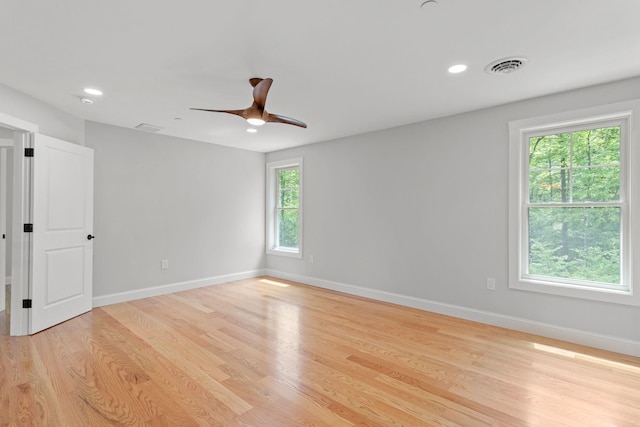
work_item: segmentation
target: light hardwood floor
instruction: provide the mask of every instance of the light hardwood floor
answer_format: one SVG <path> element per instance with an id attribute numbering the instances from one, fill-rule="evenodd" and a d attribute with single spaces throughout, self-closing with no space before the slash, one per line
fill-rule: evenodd
<path id="1" fill-rule="evenodd" d="M 7 337 L 6 320 L 0 320 L 0 426 L 230 426 L 478 426 L 640 426 L 640 359 L 597 350 L 535 336 L 269 278 L 259 278 L 103 307 L 30 337 Z"/>

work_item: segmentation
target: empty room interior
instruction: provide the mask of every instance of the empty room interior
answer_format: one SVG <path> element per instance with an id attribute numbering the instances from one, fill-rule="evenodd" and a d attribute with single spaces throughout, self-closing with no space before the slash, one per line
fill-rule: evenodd
<path id="1" fill-rule="evenodd" d="M 294 2 L 290 1 L 64 1 L 2 1 L 0 13 L 0 279 L 0 426 L 640 426 L 640 154 L 640 2 L 632 0 L 584 1 L 443 0 Z"/>

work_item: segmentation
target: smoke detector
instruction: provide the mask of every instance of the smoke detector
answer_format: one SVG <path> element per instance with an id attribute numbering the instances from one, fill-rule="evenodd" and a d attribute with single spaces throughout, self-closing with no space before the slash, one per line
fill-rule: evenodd
<path id="1" fill-rule="evenodd" d="M 503 58 L 492 62 L 485 67 L 485 71 L 490 74 L 500 75 L 505 74 L 509 74 L 517 71 L 525 65 L 527 61 L 527 59 L 520 57 L 514 57 L 510 58 Z"/>

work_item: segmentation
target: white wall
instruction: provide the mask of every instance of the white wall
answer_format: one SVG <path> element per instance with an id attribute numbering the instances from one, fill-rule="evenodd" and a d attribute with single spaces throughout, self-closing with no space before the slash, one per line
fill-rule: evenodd
<path id="1" fill-rule="evenodd" d="M 274 274 L 388 299 L 398 295 L 429 302 L 446 310 L 449 304 L 467 309 L 466 313 L 493 320 L 505 317 L 567 330 L 585 332 L 583 337 L 611 337 L 624 345 L 631 344 L 632 352 L 640 350 L 640 309 L 634 307 L 510 290 L 508 286 L 508 121 L 640 97 L 640 77 L 631 80 L 555 95 L 397 128 L 267 154 L 267 162 L 302 156 L 305 162 L 304 215 L 304 260 L 267 255 L 267 268 Z M 496 278 L 497 291 L 486 290 L 486 277 Z M 314 264 L 308 259 L 313 253 Z"/>
<path id="2" fill-rule="evenodd" d="M 71 142 L 84 145 L 84 120 L 55 108 L 45 103 L 4 85 L 0 83 L 0 112 L 31 123 L 38 125 L 40 133 Z"/>
<path id="3" fill-rule="evenodd" d="M 264 154 L 144 132 L 91 122 L 86 123 L 86 145 L 95 150 L 95 196 L 94 297 L 105 303 L 114 301 L 100 297 L 121 293 L 137 296 L 145 296 L 145 289 L 264 269 Z M 169 260 L 169 270 L 160 270 L 162 259 Z"/>

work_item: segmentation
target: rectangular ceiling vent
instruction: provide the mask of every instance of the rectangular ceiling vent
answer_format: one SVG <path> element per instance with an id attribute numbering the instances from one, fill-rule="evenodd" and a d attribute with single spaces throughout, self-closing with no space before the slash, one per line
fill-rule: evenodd
<path id="1" fill-rule="evenodd" d="M 150 124 L 142 123 L 134 127 L 136 128 L 136 129 L 149 132 L 155 133 L 165 128 L 157 126 Z"/>

